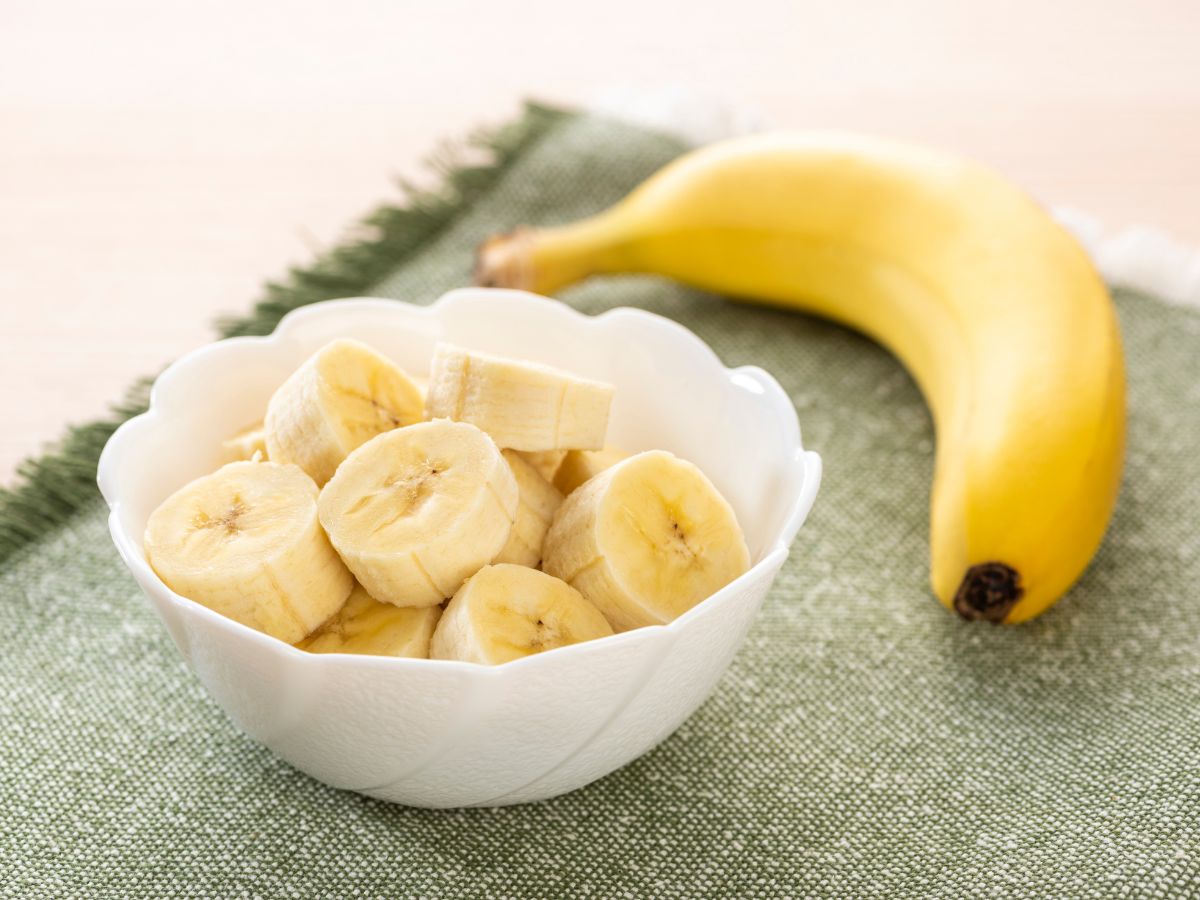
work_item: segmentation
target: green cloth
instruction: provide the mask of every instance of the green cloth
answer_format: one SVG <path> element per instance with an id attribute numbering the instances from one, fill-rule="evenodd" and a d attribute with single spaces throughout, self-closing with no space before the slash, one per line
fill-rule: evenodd
<path id="1" fill-rule="evenodd" d="M 578 792 L 533 806 L 455 811 L 410 810 L 331 789 L 288 767 L 238 732 L 198 685 L 117 557 L 97 499 L 11 556 L 0 572 L 0 605 L 6 626 L 0 661 L 0 897 L 600 897 L 1197 896 L 1200 876 L 1200 314 L 1124 291 L 1117 298 L 1130 364 L 1130 442 L 1126 480 L 1113 526 L 1095 563 L 1072 595 L 1034 623 L 1013 629 L 963 623 L 934 602 L 927 587 L 927 510 L 933 443 L 929 416 L 910 378 L 882 349 L 840 327 L 794 314 L 746 308 L 654 279 L 622 278 L 580 285 L 562 298 L 588 313 L 630 304 L 678 319 L 710 343 L 728 365 L 759 364 L 778 377 L 798 408 L 807 446 L 824 454 L 827 475 L 815 508 L 741 652 L 711 699 L 667 742 L 626 768 Z M 469 280 L 473 247 L 484 235 L 519 224 L 562 222 L 604 207 L 684 148 L 672 139 L 599 118 L 554 116 L 421 235 L 370 292 L 424 303 Z"/>

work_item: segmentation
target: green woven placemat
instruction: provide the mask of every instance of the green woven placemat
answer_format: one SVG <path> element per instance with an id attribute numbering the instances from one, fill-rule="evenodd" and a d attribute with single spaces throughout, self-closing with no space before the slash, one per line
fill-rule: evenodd
<path id="1" fill-rule="evenodd" d="M 565 797 L 529 807 L 441 812 L 406 809 L 330 789 L 288 767 L 236 731 L 191 676 L 115 554 L 91 480 L 96 451 L 112 422 L 75 431 L 65 451 L 26 468 L 24 486 L 0 500 L 0 605 L 6 626 L 0 662 L 0 897 L 402 897 L 1195 896 L 1200 889 L 1200 344 L 1200 314 L 1123 290 L 1116 295 L 1130 359 L 1130 445 L 1126 481 L 1111 533 L 1085 579 L 1060 606 L 1027 627 L 999 628 L 961 623 L 932 601 L 927 588 L 927 497 L 933 447 L 929 417 L 911 381 L 887 354 L 849 331 L 802 316 L 740 307 L 656 280 L 627 278 L 584 285 L 562 298 L 587 312 L 633 304 L 680 320 L 709 342 L 728 364 L 758 363 L 776 375 L 797 405 L 807 445 L 824 454 L 827 475 L 815 509 L 741 653 L 709 702 L 666 743 L 620 772 Z M 611 121 L 536 108 L 487 144 L 496 152 L 495 165 L 457 171 L 441 194 L 419 196 L 408 210 L 384 210 L 347 247 L 276 287 L 250 318 L 225 324 L 228 333 L 266 332 L 288 307 L 326 297 L 370 293 L 426 302 L 469 279 L 472 247 L 485 235 L 521 222 L 555 223 L 602 208 L 684 148 L 674 139 Z"/>

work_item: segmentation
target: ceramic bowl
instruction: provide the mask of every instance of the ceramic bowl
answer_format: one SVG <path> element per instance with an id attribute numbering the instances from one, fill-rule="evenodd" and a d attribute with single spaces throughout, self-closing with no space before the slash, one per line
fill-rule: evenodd
<path id="1" fill-rule="evenodd" d="M 223 340 L 189 354 L 167 369 L 154 384 L 149 411 L 122 425 L 107 444 L 99 464 L 99 485 L 111 509 L 110 529 L 118 550 L 199 680 L 239 727 L 292 765 L 327 784 L 398 803 L 431 807 L 514 804 L 548 798 L 579 788 L 625 765 L 669 736 L 709 695 L 741 643 L 818 491 L 820 457 L 803 449 L 794 407 L 773 377 L 755 366 L 728 370 L 697 336 L 670 320 L 634 309 L 619 309 L 591 318 L 542 297 L 510 291 L 465 288 L 424 307 L 390 300 L 358 299 L 317 303 L 287 315 L 271 336 Z M 556 650 L 494 668 L 456 662 L 305 653 L 173 593 L 154 573 L 143 554 L 142 534 L 150 512 L 177 487 L 219 466 L 219 441 L 262 416 L 270 394 L 311 352 L 338 335 L 366 340 L 414 374 L 427 371 L 434 345 L 444 339 L 474 349 L 536 360 L 616 384 L 609 442 L 629 450 L 664 448 L 699 465 L 730 501 L 744 530 L 754 565 L 750 571 L 673 622 Z"/>

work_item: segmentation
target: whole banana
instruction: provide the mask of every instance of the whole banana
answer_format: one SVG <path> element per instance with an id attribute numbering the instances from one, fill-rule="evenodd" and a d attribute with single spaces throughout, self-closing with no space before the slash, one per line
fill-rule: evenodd
<path id="1" fill-rule="evenodd" d="M 479 283 L 524 288 L 547 294 L 596 273 L 653 273 L 736 298 L 816 313 L 855 328 L 889 348 L 911 371 L 931 409 L 938 433 L 930 537 L 932 588 L 941 602 L 966 618 L 1011 623 L 1026 621 L 1047 609 L 1077 580 L 1096 551 L 1115 505 L 1122 469 L 1125 433 L 1125 373 L 1118 326 L 1110 295 L 1079 244 L 1022 191 L 985 167 L 926 149 L 861 136 L 822 133 L 778 134 L 745 137 L 696 150 L 662 169 L 614 207 L 585 221 L 545 230 L 522 229 L 490 240 L 479 250 Z"/>

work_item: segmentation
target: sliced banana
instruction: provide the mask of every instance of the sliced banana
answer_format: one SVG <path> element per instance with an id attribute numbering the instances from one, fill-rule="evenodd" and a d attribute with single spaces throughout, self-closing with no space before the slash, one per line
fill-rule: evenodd
<path id="1" fill-rule="evenodd" d="M 264 424 L 260 422 L 246 428 L 222 442 L 221 447 L 223 462 L 230 462 L 252 460 L 262 461 L 267 459 Z"/>
<path id="2" fill-rule="evenodd" d="M 420 388 L 389 360 L 364 343 L 349 339 L 337 339 L 324 346 L 291 375 L 270 399 L 265 420 L 267 455 L 273 461 L 297 464 L 322 486 L 351 451 L 382 432 L 423 420 L 424 409 Z"/>
<path id="3" fill-rule="evenodd" d="M 552 450 L 550 451 L 540 451 L 522 452 L 521 456 L 536 468 L 540 475 L 549 482 L 553 483 L 556 473 L 568 450 Z"/>
<path id="4" fill-rule="evenodd" d="M 568 495 L 591 478 L 630 455 L 611 446 L 598 451 L 587 451 L 573 450 L 566 453 L 554 477 L 554 485 L 564 496 Z"/>
<path id="5" fill-rule="evenodd" d="M 430 648 L 430 658 L 458 660 L 489 665 L 496 665 L 555 648 L 611 635 L 613 631 L 602 614 L 573 588 L 558 579 L 537 570 L 517 565 L 502 564 L 484 567 L 466 582 L 450 601 L 434 633 Z"/>
<path id="6" fill-rule="evenodd" d="M 312 479 L 296 466 L 264 462 L 236 462 L 189 483 L 166 499 L 150 516 L 144 538 L 147 559 L 170 589 L 248 626 L 292 644 L 306 636 L 339 609 L 351 591 L 354 579 L 332 548 L 318 520 L 318 489 Z"/>
<path id="7" fill-rule="evenodd" d="M 360 585 L 356 584 L 349 598 L 338 612 L 315 632 L 296 646 L 312 653 L 340 653 L 417 658 L 428 658 L 431 636 L 441 613 L 440 607 L 405 608 L 377 601 Z"/>
<path id="8" fill-rule="evenodd" d="M 599 449 L 603 446 L 614 388 L 609 384 L 583 379 L 548 366 L 489 355 L 442 343 L 435 348 L 427 397 L 427 415 L 469 422 L 489 433 L 499 446 L 523 451 L 544 451 L 574 449 Z"/>
<path id="9" fill-rule="evenodd" d="M 399 606 L 432 606 L 453 595 L 467 577 L 494 559 L 508 541 L 519 506 L 519 491 L 511 468 L 489 436 L 471 424 L 437 420 L 408 426 L 379 435 L 349 455 L 322 491 L 319 503 L 320 519 L 335 547 L 352 572 L 374 598 Z"/>
<path id="10" fill-rule="evenodd" d="M 542 477 L 535 468 L 518 451 L 504 450 L 503 455 L 510 465 L 519 490 L 520 503 L 509 540 L 493 562 L 508 563 L 535 568 L 541 561 L 544 538 L 556 511 L 563 500 L 562 494 Z"/>
<path id="11" fill-rule="evenodd" d="M 625 459 L 588 481 L 564 500 L 544 541 L 543 570 L 569 583 L 600 609 L 617 631 L 669 622 L 745 572 L 749 566 L 749 553 L 732 508 L 697 467 L 664 451 L 648 451 Z"/>

